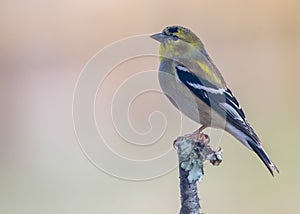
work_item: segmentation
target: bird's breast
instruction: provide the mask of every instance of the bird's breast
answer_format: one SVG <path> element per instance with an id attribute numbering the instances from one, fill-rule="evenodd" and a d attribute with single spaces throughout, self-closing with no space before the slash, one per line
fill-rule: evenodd
<path id="1" fill-rule="evenodd" d="M 171 60 L 167 60 L 161 62 L 158 75 L 161 88 L 164 93 L 175 107 L 181 112 L 194 121 L 201 124 L 210 126 L 211 120 L 211 112 L 210 108 L 193 94 L 179 79 L 176 73 L 175 69 L 175 65 Z"/>

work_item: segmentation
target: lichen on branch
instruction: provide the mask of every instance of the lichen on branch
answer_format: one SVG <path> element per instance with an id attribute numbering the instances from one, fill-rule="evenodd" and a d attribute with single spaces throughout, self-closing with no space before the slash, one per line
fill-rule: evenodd
<path id="1" fill-rule="evenodd" d="M 194 133 L 179 137 L 174 141 L 174 145 L 177 150 L 179 163 L 180 182 L 181 202 L 181 207 L 180 214 L 200 214 L 200 207 L 198 194 L 197 187 L 197 181 L 201 181 L 204 175 L 204 171 L 203 166 L 206 161 L 210 161 L 214 165 L 219 165 L 222 160 L 222 149 L 218 149 L 217 151 L 212 150 L 208 144 L 210 140 L 208 135 L 203 134 L 199 134 L 198 130 L 194 132 Z"/>

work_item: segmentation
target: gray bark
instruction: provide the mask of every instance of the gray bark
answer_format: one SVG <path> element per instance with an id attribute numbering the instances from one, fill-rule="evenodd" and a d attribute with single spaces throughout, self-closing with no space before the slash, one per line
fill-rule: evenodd
<path id="1" fill-rule="evenodd" d="M 181 207 L 180 214 L 200 214 L 200 206 L 197 187 L 197 181 L 200 181 L 203 177 L 204 173 L 203 166 L 204 162 L 209 161 L 214 165 L 219 165 L 222 160 L 221 153 L 222 155 L 222 150 L 220 149 L 217 151 L 213 151 L 208 144 L 209 142 L 209 138 L 206 134 L 201 134 L 197 131 L 192 134 L 186 135 L 182 137 L 179 137 L 175 140 L 174 145 L 177 149 L 179 164 L 180 185 L 181 201 Z"/>

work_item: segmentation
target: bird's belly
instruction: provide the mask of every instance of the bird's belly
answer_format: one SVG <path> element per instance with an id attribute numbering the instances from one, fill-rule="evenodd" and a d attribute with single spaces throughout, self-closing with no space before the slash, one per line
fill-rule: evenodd
<path id="1" fill-rule="evenodd" d="M 204 105 L 199 105 L 199 101 L 191 91 L 182 83 L 175 76 L 165 72 L 159 71 L 159 81 L 162 89 L 164 93 L 175 107 L 181 111 L 185 115 L 194 121 L 201 124 L 205 125 L 210 126 L 211 122 L 211 112 L 209 107 Z"/>

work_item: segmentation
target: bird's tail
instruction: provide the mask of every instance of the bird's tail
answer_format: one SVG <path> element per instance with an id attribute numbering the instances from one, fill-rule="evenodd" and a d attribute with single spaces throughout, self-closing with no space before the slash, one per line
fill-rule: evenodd
<path id="1" fill-rule="evenodd" d="M 275 170 L 278 174 L 279 172 L 279 171 L 277 167 L 275 165 L 270 159 L 267 154 L 262 147 L 261 144 L 255 143 L 257 142 L 253 142 L 253 139 L 248 139 L 248 143 L 249 145 L 253 150 L 259 157 L 263 162 L 270 172 L 273 177 L 274 175 L 273 170 Z"/>

